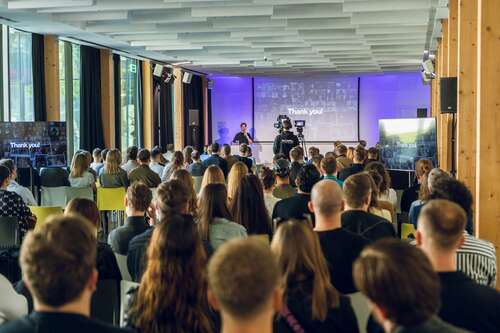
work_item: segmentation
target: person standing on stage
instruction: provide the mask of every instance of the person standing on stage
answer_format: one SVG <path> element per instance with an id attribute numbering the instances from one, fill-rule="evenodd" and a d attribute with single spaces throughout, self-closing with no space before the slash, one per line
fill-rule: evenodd
<path id="1" fill-rule="evenodd" d="M 247 124 L 244 122 L 243 121 L 240 125 L 240 132 L 236 134 L 233 140 L 233 142 L 240 144 L 244 143 L 249 145 L 253 144 L 253 139 L 251 135 L 247 132 Z"/>
<path id="2" fill-rule="evenodd" d="M 282 122 L 282 126 L 283 130 L 280 134 L 275 137 L 273 148 L 273 152 L 276 156 L 276 154 L 284 154 L 289 160 L 290 152 L 292 149 L 300 144 L 298 137 L 290 130 L 292 126 L 290 119 L 284 119 Z"/>

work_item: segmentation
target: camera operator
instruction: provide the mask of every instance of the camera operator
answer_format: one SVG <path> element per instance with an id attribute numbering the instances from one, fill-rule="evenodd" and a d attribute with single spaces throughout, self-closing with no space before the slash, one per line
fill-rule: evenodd
<path id="1" fill-rule="evenodd" d="M 273 154 L 284 154 L 289 160 L 289 154 L 292 149 L 300 144 L 297 136 L 290 130 L 292 126 L 290 119 L 283 119 L 282 122 L 282 132 L 278 135 L 276 137 L 274 141 L 273 150 Z"/>

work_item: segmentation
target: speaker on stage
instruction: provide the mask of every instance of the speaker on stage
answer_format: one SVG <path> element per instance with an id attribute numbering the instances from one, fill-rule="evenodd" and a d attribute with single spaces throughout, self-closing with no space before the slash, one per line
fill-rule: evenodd
<path id="1" fill-rule="evenodd" d="M 192 79 L 193 74 L 192 74 L 188 72 L 184 72 L 182 80 L 183 83 L 190 84 Z"/>
<path id="2" fill-rule="evenodd" d="M 197 109 L 189 109 L 189 126 L 199 126 L 199 110 Z"/>
<path id="3" fill-rule="evenodd" d="M 427 112 L 428 112 L 427 108 L 417 108 L 417 118 L 426 118 L 427 116 Z"/>
<path id="4" fill-rule="evenodd" d="M 456 113 L 457 109 L 457 77 L 445 77 L 440 79 L 440 97 L 441 113 Z"/>

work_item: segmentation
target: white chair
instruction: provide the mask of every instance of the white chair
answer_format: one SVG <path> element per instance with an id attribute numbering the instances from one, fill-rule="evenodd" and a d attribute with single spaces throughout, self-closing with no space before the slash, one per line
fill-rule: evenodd
<path id="1" fill-rule="evenodd" d="M 67 186 L 55 187 L 49 187 L 41 186 L 41 205 L 44 206 L 59 207 L 64 208 L 66 205 L 66 192 Z"/>
<path id="2" fill-rule="evenodd" d="M 93 201 L 94 201 L 94 196 L 93 189 L 90 187 L 81 188 L 73 187 L 67 187 L 66 190 L 65 196 L 65 200 L 66 204 L 70 202 L 72 199 L 79 198 L 87 199 Z"/>
<path id="3" fill-rule="evenodd" d="M 127 293 L 130 289 L 139 286 L 139 284 L 134 282 L 122 280 L 120 284 L 120 327 L 122 327 L 125 325 L 124 320 L 126 303 L 128 302 Z"/>
<path id="4" fill-rule="evenodd" d="M 350 297 L 352 307 L 356 316 L 358 323 L 360 333 L 366 333 L 366 329 L 369 317 L 371 316 L 371 311 L 368 305 L 367 299 L 362 293 L 358 292 L 352 294 L 346 295 Z"/>
<path id="5" fill-rule="evenodd" d="M 195 191 L 198 195 L 199 191 L 200 193 L 202 181 L 203 177 L 199 176 L 193 176 L 193 180 Z"/>
<path id="6" fill-rule="evenodd" d="M 116 258 L 117 262 L 122 278 L 122 280 L 128 281 L 132 281 L 131 275 L 130 274 L 128 270 L 127 263 L 127 256 L 116 253 L 114 253 Z"/>

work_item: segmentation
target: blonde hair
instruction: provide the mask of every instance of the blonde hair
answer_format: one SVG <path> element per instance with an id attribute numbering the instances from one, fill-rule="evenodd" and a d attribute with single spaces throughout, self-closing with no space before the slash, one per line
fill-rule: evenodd
<path id="1" fill-rule="evenodd" d="M 200 192 L 206 185 L 213 184 L 225 184 L 225 179 L 224 175 L 222 171 L 218 166 L 212 165 L 206 169 L 206 170 L 203 177 Z"/>
<path id="2" fill-rule="evenodd" d="M 115 174 L 119 173 L 120 167 L 122 161 L 120 151 L 117 149 L 111 149 L 107 154 L 105 164 L 104 173 L 107 174 Z"/>
<path id="3" fill-rule="evenodd" d="M 248 168 L 245 164 L 241 162 L 236 162 L 232 167 L 229 173 L 228 178 L 228 183 L 227 187 L 228 191 L 228 200 L 230 201 L 235 198 L 236 194 L 241 182 L 241 180 L 244 176 L 248 174 Z"/>
<path id="4" fill-rule="evenodd" d="M 86 155 L 81 153 L 76 153 L 78 154 L 75 154 L 72 160 L 70 177 L 74 178 L 78 178 L 83 176 L 84 172 L 88 170 L 89 165 L 88 164 L 88 160 Z"/>
<path id="5" fill-rule="evenodd" d="M 349 147 L 347 150 L 346 157 L 350 160 L 352 161 L 354 159 L 354 155 L 355 149 L 353 147 Z"/>

